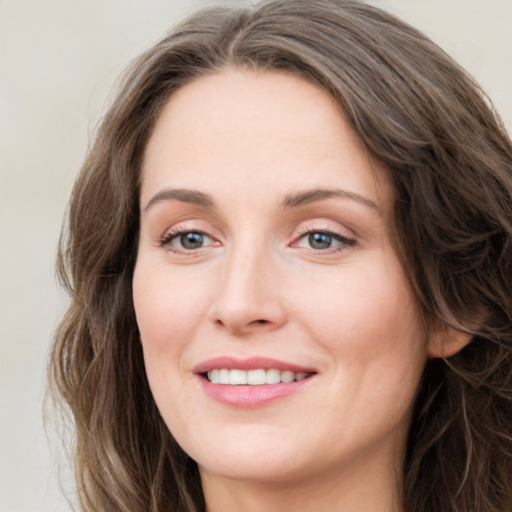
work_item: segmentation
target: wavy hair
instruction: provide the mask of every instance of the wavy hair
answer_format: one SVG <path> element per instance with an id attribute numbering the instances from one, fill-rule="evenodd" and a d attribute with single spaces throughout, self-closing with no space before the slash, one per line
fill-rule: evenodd
<path id="1" fill-rule="evenodd" d="M 449 359 L 433 359 L 428 362 L 419 389 L 403 467 L 403 508 L 408 512 L 510 512 L 512 508 L 512 145 L 499 118 L 475 81 L 428 38 L 395 17 L 357 0 L 273 0 L 248 6 L 210 8 L 193 15 L 132 64 L 108 113 L 104 118 L 74 187 L 58 255 L 58 275 L 70 295 L 70 305 L 56 332 L 49 367 L 51 390 L 72 413 L 75 430 L 75 467 L 81 506 L 87 512 L 200 512 L 205 506 L 196 464 L 179 447 L 161 419 L 147 383 L 132 300 L 131 282 L 136 256 L 139 215 L 139 180 L 146 143 L 169 95 L 195 78 L 231 67 L 283 70 L 324 87 L 339 104 L 347 121 L 371 154 L 386 165 L 395 191 L 394 220 L 397 248 L 426 318 L 472 335 L 471 343 Z"/>

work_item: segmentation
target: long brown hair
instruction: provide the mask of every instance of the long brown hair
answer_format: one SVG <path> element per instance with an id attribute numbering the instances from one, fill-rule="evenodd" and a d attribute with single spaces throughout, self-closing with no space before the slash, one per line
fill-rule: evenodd
<path id="1" fill-rule="evenodd" d="M 496 114 L 475 82 L 427 37 L 391 15 L 356 0 L 274 0 L 247 7 L 220 7 L 198 12 L 133 63 L 114 102 L 103 121 L 75 185 L 58 257 L 58 273 L 72 300 L 56 334 L 49 370 L 52 389 L 73 413 L 76 435 L 76 475 L 82 508 L 87 511 L 164 512 L 205 510 L 196 464 L 179 448 L 161 419 L 147 383 L 132 301 L 131 282 L 136 255 L 139 214 L 139 179 L 146 142 L 169 94 L 198 77 L 230 66 L 283 70 L 323 86 L 339 103 L 346 119 L 371 153 L 388 167 L 396 196 L 394 208 L 397 247 L 426 318 L 472 334 L 472 342 L 454 357 L 429 360 L 420 387 L 404 465 L 404 509 L 410 512 L 511 512 L 512 504 L 512 144 Z"/>

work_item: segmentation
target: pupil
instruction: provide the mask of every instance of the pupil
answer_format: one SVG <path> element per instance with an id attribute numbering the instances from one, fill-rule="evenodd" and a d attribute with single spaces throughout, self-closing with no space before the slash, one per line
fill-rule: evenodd
<path id="1" fill-rule="evenodd" d="M 330 247 L 332 242 L 332 236 L 322 233 L 313 233 L 309 235 L 309 242 L 311 247 L 315 249 L 325 249 Z"/>
<path id="2" fill-rule="evenodd" d="M 190 233 L 182 234 L 180 238 L 180 241 L 183 247 L 187 249 L 193 249 L 201 247 L 203 242 L 203 236 L 201 233 L 191 232 Z"/>

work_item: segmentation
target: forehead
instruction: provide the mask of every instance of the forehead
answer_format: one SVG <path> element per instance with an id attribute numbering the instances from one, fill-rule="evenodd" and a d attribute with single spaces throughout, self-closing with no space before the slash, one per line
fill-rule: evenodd
<path id="1" fill-rule="evenodd" d="M 390 200 L 390 187 L 384 167 L 372 159 L 363 144 L 344 119 L 340 107 L 324 89 L 301 78 L 282 72 L 232 69 L 199 78 L 175 92 L 165 106 L 147 145 L 142 180 L 142 205 L 153 194 L 170 182 L 174 187 L 201 188 L 207 184 L 214 193 L 217 183 L 219 191 L 228 184 L 232 188 L 245 184 L 284 194 L 297 187 L 319 188 L 342 186 L 378 202 Z"/>

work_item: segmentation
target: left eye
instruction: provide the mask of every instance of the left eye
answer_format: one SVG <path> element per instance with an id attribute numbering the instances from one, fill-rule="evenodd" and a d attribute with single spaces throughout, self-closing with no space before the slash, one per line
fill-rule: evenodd
<path id="1" fill-rule="evenodd" d="M 353 245 L 353 241 L 334 233 L 318 231 L 320 232 L 310 232 L 303 235 L 296 244 L 301 247 L 307 247 L 316 250 L 324 250 L 343 245 Z"/>
<path id="2" fill-rule="evenodd" d="M 162 240 L 162 245 L 169 245 L 179 250 L 192 250 L 201 248 L 209 245 L 213 242 L 212 238 L 203 232 L 195 231 L 188 231 L 175 234 L 170 234 Z"/>

